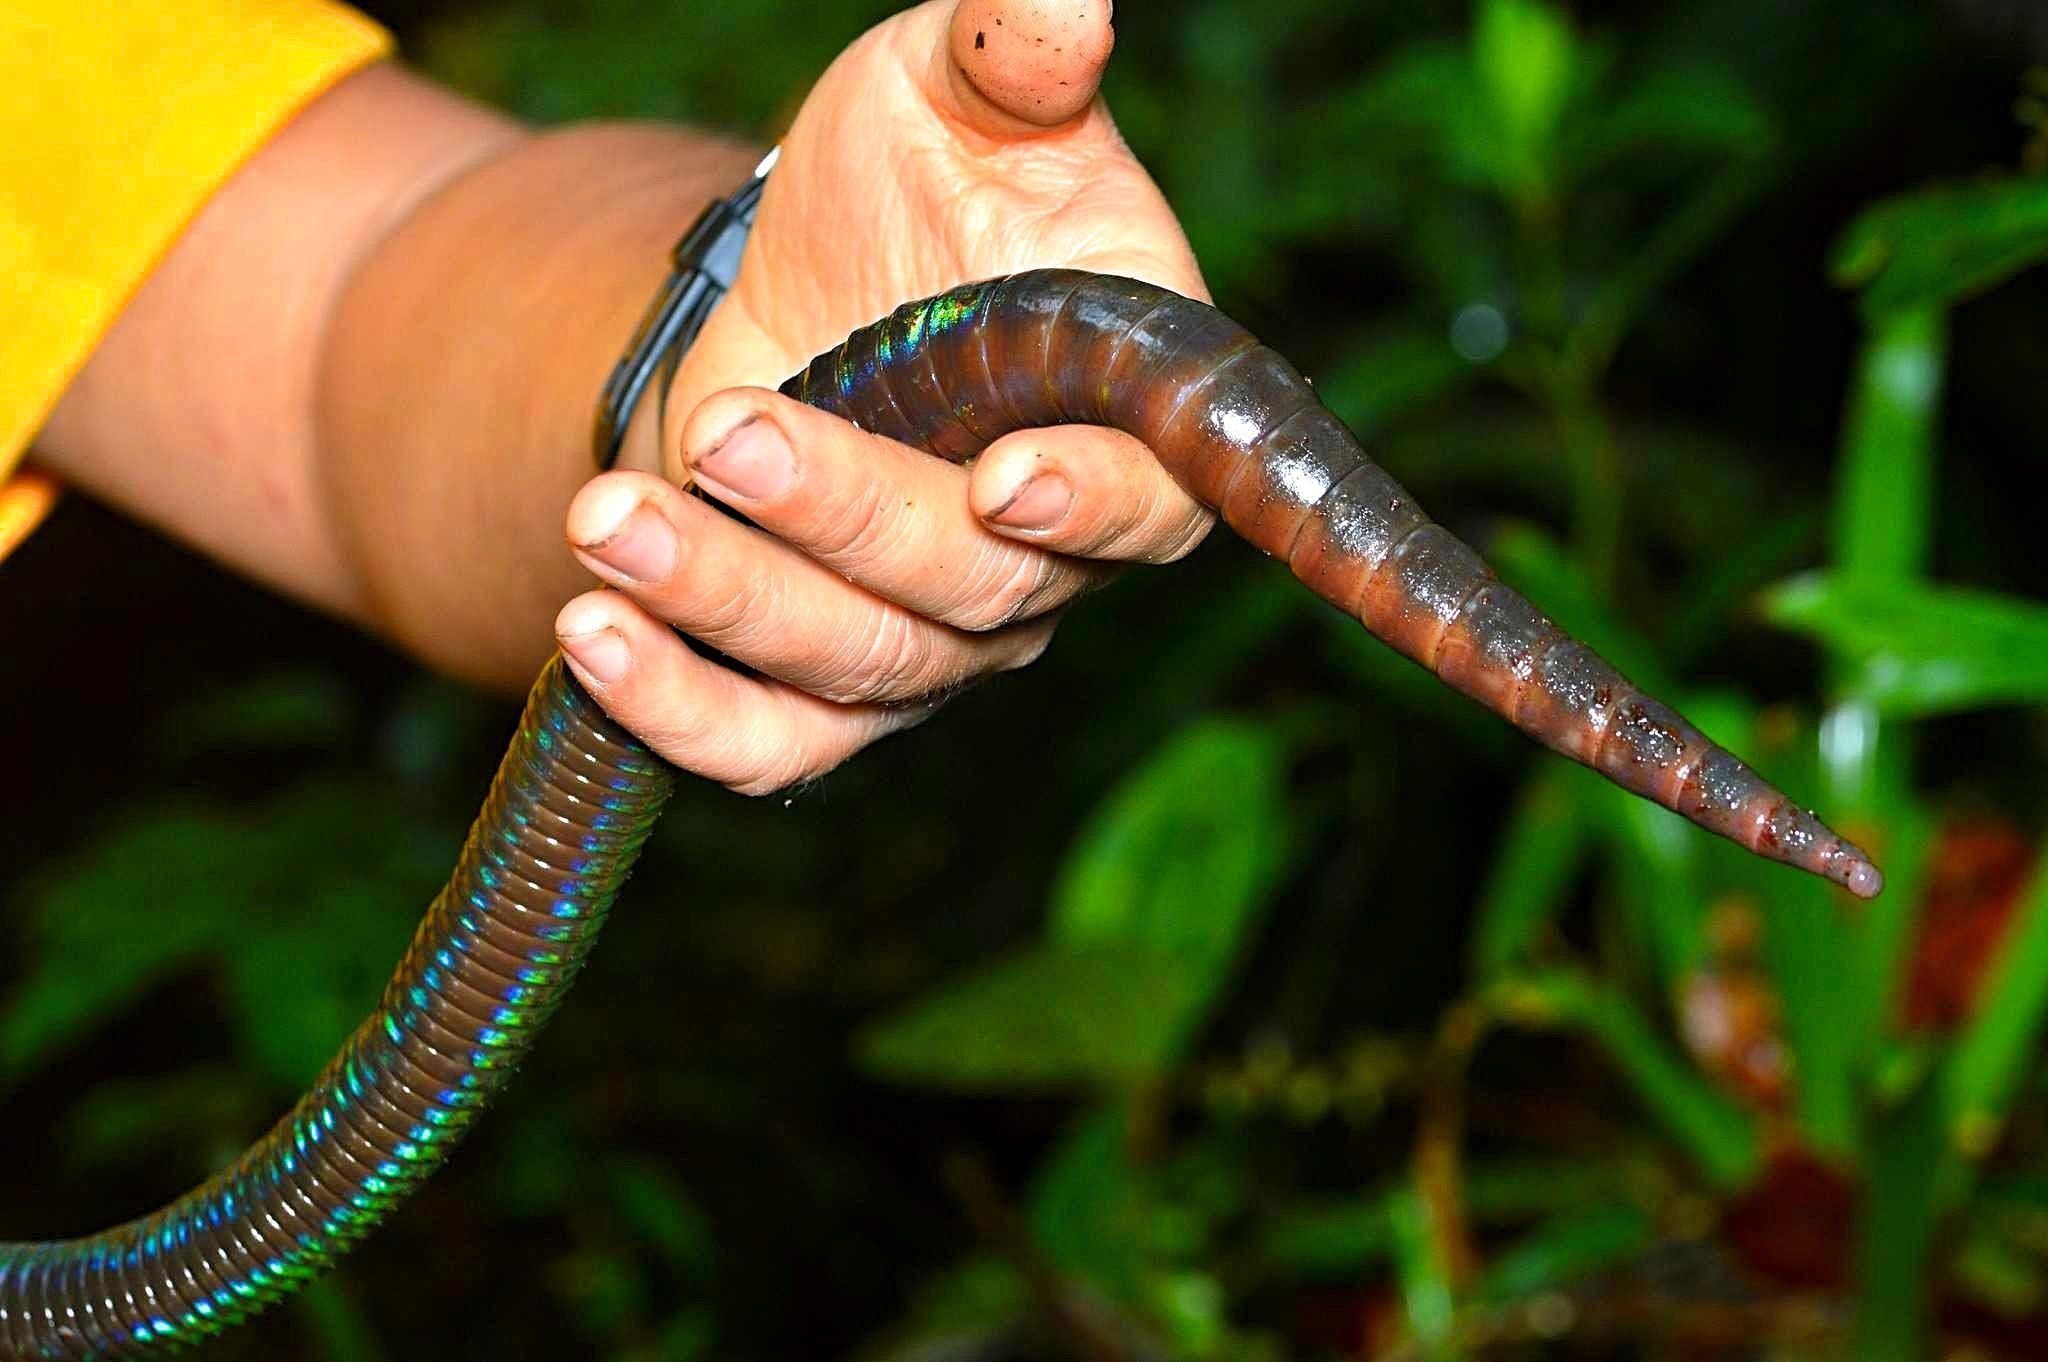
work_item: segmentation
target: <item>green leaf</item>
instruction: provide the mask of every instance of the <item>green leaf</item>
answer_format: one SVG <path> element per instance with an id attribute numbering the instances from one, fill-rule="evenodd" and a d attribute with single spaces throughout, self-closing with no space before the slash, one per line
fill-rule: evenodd
<path id="1" fill-rule="evenodd" d="M 1913 1362 L 1928 1355 L 1927 1327 L 1928 1299 L 1934 1278 L 1929 1269 L 1935 1235 L 1949 1201 L 1942 1193 L 1953 1159 L 1945 1144 L 1941 1082 L 1925 1083 L 1906 1104 L 1883 1115 L 1868 1160 L 1866 1206 L 1858 1232 L 1857 1320 L 1852 1355 L 1860 1362 Z"/>
<path id="2" fill-rule="evenodd" d="M 1482 0 L 1473 34 L 1472 65 L 1496 120 L 1508 171 L 1508 188 L 1523 194 L 1543 193 L 1554 168 L 1557 133 L 1577 80 L 1578 43 L 1569 18 L 1544 0 Z"/>
<path id="3" fill-rule="evenodd" d="M 1260 1258 L 1291 1272 L 1317 1277 L 1336 1277 L 1354 1274 L 1390 1256 L 1393 1245 L 1393 1224 L 1384 1197 L 1298 1209 L 1273 1219 L 1261 1237 Z"/>
<path id="4" fill-rule="evenodd" d="M 1809 1145 L 1822 1154 L 1845 1159 L 1854 1157 L 1861 1142 L 1860 1067 L 1866 1055 L 1868 1004 L 1862 976 L 1852 966 L 1859 960 L 1860 934 L 1825 883 L 1808 876 L 1778 886 L 1764 919 L 1763 956 L 1783 1012 L 1785 1035 L 1797 1065 L 1795 1086 L 1799 1127 Z"/>
<path id="5" fill-rule="evenodd" d="M 1766 594 L 1763 607 L 1773 623 L 1818 639 L 1849 666 L 1848 697 L 1869 703 L 1883 714 L 1906 718 L 2009 704 L 2048 702 L 2048 606 L 2013 597 L 1948 588 L 1863 583 L 1839 574 L 1817 573 L 1789 579 Z"/>
<path id="6" fill-rule="evenodd" d="M 1588 813 L 1578 799 L 1586 788 L 1571 770 L 1557 763 L 1544 763 L 1523 789 L 1480 898 L 1473 938 L 1474 970 L 1482 979 L 1527 961 L 1543 928 L 1554 919 L 1582 862 L 1587 845 Z"/>
<path id="7" fill-rule="evenodd" d="M 1424 1208 L 1414 1190 L 1404 1189 L 1389 1197 L 1388 1206 L 1397 1283 L 1402 1295 L 1410 1328 L 1429 1357 L 1445 1357 L 1455 1317 L 1455 1291 L 1447 1270 L 1435 1251 Z"/>
<path id="8" fill-rule="evenodd" d="M 1452 181 L 1477 185 L 1496 185 L 1507 178 L 1493 123 L 1475 79 L 1470 54 L 1450 42 L 1426 40 L 1409 45 L 1377 72 L 1320 107 L 1308 123 L 1333 146 L 1347 144 L 1372 149 L 1380 156 L 1418 156 L 1437 162 Z"/>
<path id="9" fill-rule="evenodd" d="M 1965 1155 L 1976 1159 L 1990 1152 L 2038 1048 L 2048 1012 L 2048 867 L 2041 867 L 2022 894 L 1995 963 L 1980 987 L 1973 1016 L 1958 1039 L 1946 1070 L 1945 1113 L 1949 1140 Z"/>
<path id="10" fill-rule="evenodd" d="M 418 915 L 452 858 L 455 839 L 423 832 L 382 782 L 327 780 L 298 785 L 253 812 L 155 810 L 119 823 L 30 902 L 38 938 L 32 966 L 0 1017 L 0 1081 L 41 1060 L 128 1006 L 168 975 L 210 959 L 225 967 L 242 1052 L 282 1085 L 297 1087 L 313 1075 L 372 1006 Z"/>
<path id="11" fill-rule="evenodd" d="M 1034 1238 L 1054 1264 L 1120 1299 L 1133 1299 L 1144 1276 L 1147 1260 L 1147 1235 L 1157 1208 L 1148 1183 L 1133 1167 L 1126 1152 L 1127 1106 L 1121 1102 L 1103 1103 L 1079 1118 L 1035 1179 L 1028 1213 Z"/>
<path id="12" fill-rule="evenodd" d="M 1759 590 L 1812 559 L 1819 540 L 1820 518 L 1819 511 L 1792 511 L 1756 526 L 1751 537 L 1728 545 L 1700 562 L 1683 584 L 1674 589 L 1657 651 L 1681 669 L 1722 647 L 1737 611 L 1746 612 Z"/>
<path id="13" fill-rule="evenodd" d="M 1873 581 L 1917 576 L 1925 570 L 1931 538 L 1936 428 L 1946 362 L 1947 334 L 1945 314 L 1930 308 L 1894 312 L 1876 319 L 1864 342 L 1851 392 L 1833 519 L 1834 560 L 1842 574 Z"/>
<path id="14" fill-rule="evenodd" d="M 1495 1301 L 1510 1301 L 1567 1285 L 1577 1279 L 1617 1265 L 1640 1255 L 1652 1243 L 1654 1226 L 1645 1210 L 1629 1204 L 1582 1210 L 1551 1221 L 1514 1243 L 1493 1260 L 1478 1288 L 1478 1295 Z"/>
<path id="15" fill-rule="evenodd" d="M 666 1163 L 643 1157 L 618 1156 L 609 1161 L 607 1180 L 614 1202 L 641 1242 L 651 1245 L 680 1280 L 695 1284 L 709 1283 L 716 1240 L 711 1221 L 681 1179 Z"/>
<path id="16" fill-rule="evenodd" d="M 1886 893 L 1876 902 L 1863 906 L 1866 961 L 1864 971 L 1867 1018 L 1864 1029 L 1873 1044 L 1883 1035 L 1902 986 L 1902 970 L 1911 950 L 1919 906 L 1924 899 L 1934 843 L 1936 815 L 1917 801 L 1887 813 L 1883 868 L 1886 878 Z"/>
<path id="17" fill-rule="evenodd" d="M 1565 159 L 1575 179 L 1593 175 L 1615 160 L 1640 153 L 1663 157 L 1689 152 L 1753 158 L 1769 151 L 1776 141 L 1776 130 L 1769 113 L 1741 83 L 1718 69 L 1697 66 L 1667 68 L 1651 72 L 1622 94 L 1591 109 L 1569 139 Z"/>
<path id="18" fill-rule="evenodd" d="M 1203 1004 L 1219 989 L 1250 925 L 1267 902 L 1285 863 L 1289 828 L 1284 786 L 1287 740 L 1277 727 L 1230 719 L 1207 719 L 1185 728 L 1121 783 L 1087 822 L 1056 883 L 1047 939 L 1059 947 L 1077 949 L 1121 945 L 1149 948 L 1177 962 L 1180 982 L 1196 991 L 1192 1003 Z M 1194 1021 L 1193 1015 L 1173 1018 L 1167 1030 Z"/>
<path id="19" fill-rule="evenodd" d="M 1138 1082 L 1168 1067 L 1207 994 L 1208 977 L 1182 955 L 1152 945 L 1110 943 L 1094 946 L 1041 947 L 982 969 L 866 1031 L 858 1042 L 861 1061 L 872 1071 L 899 1081 L 957 1089 L 998 1090 L 1090 1086 L 1117 1088 Z"/>
<path id="20" fill-rule="evenodd" d="M 27 971 L 0 1014 L 0 1084 L 46 1059 L 133 1003 L 156 983 L 201 958 L 233 933 L 246 909 L 220 891 L 253 852 L 245 830 L 220 815 L 186 809 L 144 812 L 116 822 L 46 889 L 30 898 L 36 935 Z"/>
<path id="21" fill-rule="evenodd" d="M 1175 1357 L 1214 1358 L 1228 1334 L 1228 1303 L 1223 1284 L 1214 1273 L 1189 1268 L 1155 1272 L 1148 1284 L 1146 1300 L 1152 1318 L 1158 1322 Z"/>
<path id="22" fill-rule="evenodd" d="M 1522 1025 L 1579 1028 L 1603 1047 L 1648 1107 L 1718 1188 L 1731 1189 L 1748 1183 L 1758 1167 L 1760 1152 L 1756 1129 L 1746 1113 L 1693 1072 L 1622 995 L 1590 979 L 1558 970 L 1504 981 L 1487 990 L 1486 997 L 1499 1016 Z"/>
<path id="23" fill-rule="evenodd" d="M 2048 256 L 2048 178 L 2030 177 L 1995 179 L 1923 190 L 1881 203 L 1858 217 L 1834 248 L 1830 269 L 1837 284 L 1862 288 L 1865 313 L 1873 317 L 1904 310 L 1943 307 L 1991 287 Z"/>
<path id="24" fill-rule="evenodd" d="M 1967 1299 L 2011 1320 L 2033 1315 L 2048 1299 L 2048 1272 L 2031 1249 L 1983 1226 L 1973 1225 L 1956 1249 L 1952 1270 L 1957 1291 Z"/>

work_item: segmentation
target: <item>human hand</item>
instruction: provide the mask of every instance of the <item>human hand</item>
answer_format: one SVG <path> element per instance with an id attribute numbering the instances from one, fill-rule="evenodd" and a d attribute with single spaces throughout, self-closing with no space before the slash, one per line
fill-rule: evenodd
<path id="1" fill-rule="evenodd" d="M 828 69 L 799 111 L 770 180 L 737 283 L 684 358 L 669 403 L 674 441 L 658 453 L 669 480 L 629 470 L 593 479 L 571 505 L 567 532 L 580 560 L 617 589 L 580 595 L 557 616 L 557 636 L 578 676 L 607 710 L 673 762 L 747 793 L 765 793 L 825 772 L 875 739 L 928 715 L 937 694 L 1038 657 L 1063 606 L 1125 561 L 1168 562 L 1198 544 L 1211 520 L 1130 436 L 1087 426 L 1020 432 L 993 444 L 967 469 L 955 467 L 749 384 L 774 383 L 896 304 L 972 279 L 1052 264 L 1131 275 L 1206 298 L 1188 243 L 1162 197 L 1124 145 L 1095 91 L 1112 43 L 1107 0 L 934 0 L 871 29 Z M 761 673 L 755 678 L 717 666 L 687 648 L 675 628 L 709 643 Z M 678 487 L 689 482 L 745 514 L 757 529 L 725 517 Z"/>

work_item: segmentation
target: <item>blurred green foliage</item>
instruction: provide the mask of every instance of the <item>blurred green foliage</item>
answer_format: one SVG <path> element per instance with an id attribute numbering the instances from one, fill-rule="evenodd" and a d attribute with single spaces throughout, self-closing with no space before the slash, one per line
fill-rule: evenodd
<path id="1" fill-rule="evenodd" d="M 1920 156 L 1937 188 L 1864 170 L 1856 134 L 1937 119 L 1897 89 L 1949 33 L 1916 5 L 1875 4 L 1850 33 L 1820 5 L 1671 4 L 1592 23 L 1546 0 L 1364 11 L 1307 0 L 1203 0 L 1121 15 L 1109 101 L 1184 218 L 1219 300 L 1297 358 L 1386 462 L 1550 612 L 1878 852 L 1891 887 L 1867 907 L 1740 853 L 1522 744 L 1246 554 L 1221 547 L 1078 611 L 1051 658 L 784 805 L 688 791 L 666 821 L 594 971 L 509 1101 L 447 1174 L 336 1278 L 220 1356 L 556 1353 L 613 1358 L 1929 1357 L 1940 1347 L 2038 1357 L 2048 1340 L 2048 874 L 2036 873 L 2048 656 L 2034 511 L 1952 443 L 1945 402 L 1988 403 L 2042 422 L 2038 291 L 1997 312 L 2048 252 L 2048 181 L 2001 163 Z M 362 700 L 331 676 L 281 671 L 196 697 L 162 719 L 149 792 L 99 808 L 68 850 L 10 879 L 4 904 L 16 961 L 0 1001 L 0 1100 L 30 1118 L 5 1137 L 29 1234 L 126 1214 L 225 1158 L 306 1080 L 365 1007 L 454 852 L 506 713 L 441 684 L 401 680 Z M 768 136 L 830 57 L 888 6 L 857 0 L 679 8 L 636 0 L 506 0 L 412 11 L 409 50 L 440 77 L 538 120 L 646 114 Z M 203 793 L 226 768 L 271 772 L 253 803 Z M 1770 423 L 1811 408 L 1803 451 Z M 1805 202 L 1819 238 L 1800 238 L 1780 203 Z M 2005 100 L 2039 86 L 2007 62 Z"/>

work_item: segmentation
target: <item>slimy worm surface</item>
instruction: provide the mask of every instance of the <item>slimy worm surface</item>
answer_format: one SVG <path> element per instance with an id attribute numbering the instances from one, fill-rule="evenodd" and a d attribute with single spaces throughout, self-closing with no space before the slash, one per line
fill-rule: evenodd
<path id="1" fill-rule="evenodd" d="M 556 659 L 543 671 L 449 882 L 435 898 L 379 1003 L 293 1110 L 227 1169 L 159 1212 L 90 1238 L 39 1244 L 0 1244 L 0 1359 L 66 1359 L 120 1356 L 187 1343 L 222 1330 L 298 1288 L 371 1231 L 441 1164 L 515 1069 L 581 969 L 609 909 L 674 782 L 674 771 L 608 719 Z"/>
<path id="2" fill-rule="evenodd" d="M 1214 308 L 1141 281 L 1069 270 L 1041 270 L 965 286 L 902 307 L 819 358 L 781 390 L 895 439 L 961 460 L 1010 430 L 1066 423 L 1114 426 L 1143 440 L 1177 481 L 1253 545 L 1283 561 L 1306 586 L 1385 642 L 1543 744 L 1758 854 L 1821 875 L 1865 898 L 1878 893 L 1883 879 L 1869 858 L 1547 619 L 1522 595 L 1499 581 L 1475 552 L 1425 515 L 1406 491 L 1379 467 L 1290 364 Z"/>
<path id="3" fill-rule="evenodd" d="M 1541 742 L 1754 852 L 1823 876 L 1867 898 L 1883 881 L 1868 858 L 1559 629 L 1412 503 L 1282 358 L 1212 308 L 1137 280 L 1049 269 L 964 286 L 901 308 L 817 359 L 782 390 L 903 442 L 958 461 L 1014 429 L 1069 423 L 1113 425 L 1143 440 L 1188 491 L 1366 629 Z M 297 1105 L 235 1163 L 158 1212 L 91 1237 L 0 1245 L 0 1359 L 92 1359 L 173 1347 L 228 1328 L 312 1278 L 370 1232 L 440 1165 L 516 1068 L 576 977 L 673 784 L 675 772 L 600 711 L 555 658 L 542 673 L 448 884 L 434 900 L 379 1004 Z"/>

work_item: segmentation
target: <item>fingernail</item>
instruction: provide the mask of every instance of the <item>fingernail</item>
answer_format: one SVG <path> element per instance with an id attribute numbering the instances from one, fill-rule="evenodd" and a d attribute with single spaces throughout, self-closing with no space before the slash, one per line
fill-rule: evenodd
<path id="1" fill-rule="evenodd" d="M 592 631 L 558 635 L 558 640 L 564 651 L 586 671 L 605 685 L 615 683 L 624 677 L 630 665 L 630 650 L 622 635 L 613 627 L 605 626 Z"/>
<path id="2" fill-rule="evenodd" d="M 795 459 L 789 443 L 772 421 L 758 416 L 748 418 L 695 460 L 693 466 L 700 480 L 744 499 L 769 499 L 780 495 L 789 488 L 795 477 Z"/>
<path id="3" fill-rule="evenodd" d="M 595 542 L 582 545 L 585 550 L 629 578 L 643 582 L 665 582 L 674 572 L 677 554 L 676 538 L 672 526 L 657 510 L 643 502 L 635 505 L 621 524 Z"/>
<path id="4" fill-rule="evenodd" d="M 1013 528 L 1039 530 L 1051 529 L 1065 518 L 1072 505 L 1074 494 L 1070 483 L 1061 474 L 1041 473 L 1028 480 L 1011 498 L 987 516 L 991 522 Z"/>

